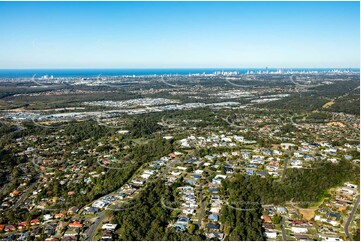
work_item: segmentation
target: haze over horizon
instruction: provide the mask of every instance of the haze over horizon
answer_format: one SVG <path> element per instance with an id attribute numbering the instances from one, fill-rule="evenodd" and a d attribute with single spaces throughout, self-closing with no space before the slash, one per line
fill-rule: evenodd
<path id="1" fill-rule="evenodd" d="M 5 24 L 0 25 L 0 69 L 63 69 L 150 68 L 263 68 L 267 66 L 272 68 L 360 68 L 360 49 L 359 2 L 0 2 L 0 22 Z"/>

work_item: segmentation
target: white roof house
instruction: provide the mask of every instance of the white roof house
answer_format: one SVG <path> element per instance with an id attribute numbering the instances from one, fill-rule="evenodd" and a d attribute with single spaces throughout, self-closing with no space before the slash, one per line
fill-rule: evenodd
<path id="1" fill-rule="evenodd" d="M 156 174 L 156 172 L 152 170 L 144 170 L 144 172 L 145 174 L 154 175 Z"/>
<path id="2" fill-rule="evenodd" d="M 226 176 L 224 175 L 217 175 L 213 178 L 212 182 L 216 184 L 221 184 L 222 180 L 226 178 Z"/>
<path id="3" fill-rule="evenodd" d="M 348 182 L 344 183 L 345 186 L 352 188 L 357 188 L 358 186 L 350 183 Z"/>
<path id="4" fill-rule="evenodd" d="M 141 178 L 145 179 L 149 179 L 149 177 L 152 177 L 150 176 L 152 175 L 148 174 L 145 173 L 141 175 Z"/>
<path id="5" fill-rule="evenodd" d="M 265 232 L 265 236 L 268 238 L 272 239 L 276 239 L 277 237 L 277 232 Z"/>
<path id="6" fill-rule="evenodd" d="M 183 170 L 184 171 L 188 169 L 185 167 L 179 166 L 175 167 L 180 170 Z"/>
<path id="7" fill-rule="evenodd" d="M 195 214 L 195 210 L 190 208 L 186 209 L 183 209 L 183 213 L 186 214 Z"/>
<path id="8" fill-rule="evenodd" d="M 99 208 L 103 208 L 108 204 L 102 201 L 98 200 L 96 201 L 92 204 L 92 207 Z"/>
<path id="9" fill-rule="evenodd" d="M 104 224 L 102 227 L 102 229 L 107 230 L 115 230 L 117 226 L 117 224 L 112 224 L 106 223 L 108 224 Z"/>
<path id="10" fill-rule="evenodd" d="M 295 233 L 307 233 L 308 231 L 308 229 L 307 228 L 297 227 L 291 227 L 292 232 Z"/>
<path id="11" fill-rule="evenodd" d="M 43 217 L 44 220 L 49 220 L 53 218 L 53 215 L 49 214 L 45 214 Z"/>

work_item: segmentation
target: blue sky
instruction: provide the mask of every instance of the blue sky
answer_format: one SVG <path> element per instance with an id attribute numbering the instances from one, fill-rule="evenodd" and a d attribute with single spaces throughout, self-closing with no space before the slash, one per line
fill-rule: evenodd
<path id="1" fill-rule="evenodd" d="M 230 67 L 235 68 L 266 67 L 359 67 L 360 59 L 360 9 L 359 2 L 0 2 L 0 68 L 145 68 Z"/>

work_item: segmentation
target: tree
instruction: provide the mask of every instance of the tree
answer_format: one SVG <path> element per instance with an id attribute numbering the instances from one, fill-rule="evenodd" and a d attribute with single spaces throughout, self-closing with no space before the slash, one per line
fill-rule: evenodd
<path id="1" fill-rule="evenodd" d="M 276 215 L 273 217 L 273 221 L 275 224 L 279 224 L 281 222 L 282 218 L 281 216 Z"/>
<path id="2" fill-rule="evenodd" d="M 190 234 L 194 234 L 194 233 L 197 228 L 195 224 L 190 224 L 188 230 L 188 231 Z"/>

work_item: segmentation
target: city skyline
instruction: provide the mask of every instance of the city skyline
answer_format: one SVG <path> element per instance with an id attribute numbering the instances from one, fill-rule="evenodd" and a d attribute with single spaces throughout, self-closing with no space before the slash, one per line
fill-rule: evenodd
<path id="1" fill-rule="evenodd" d="M 360 63 L 359 2 L 0 2 L 0 22 L 7 23 L 0 26 L 0 53 L 0 69 L 65 68 L 262 68 L 266 67 L 295 68 L 358 68 Z"/>

